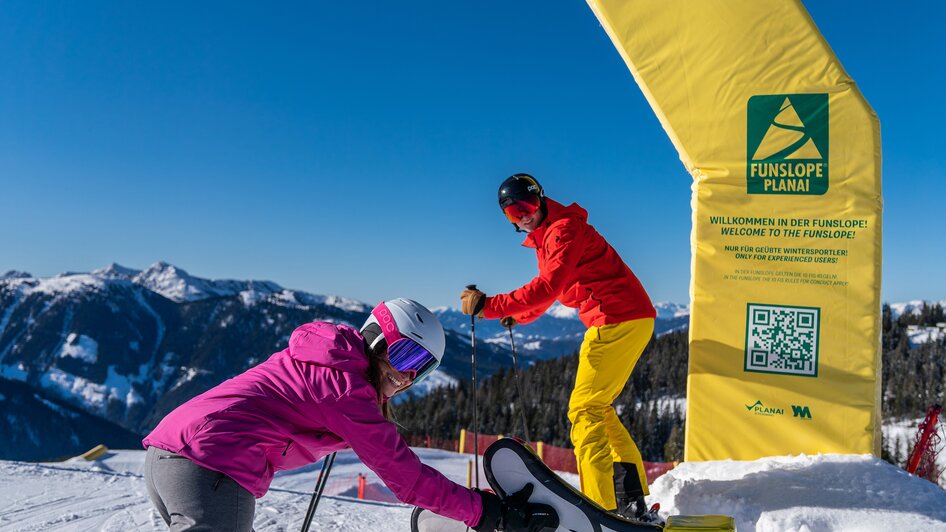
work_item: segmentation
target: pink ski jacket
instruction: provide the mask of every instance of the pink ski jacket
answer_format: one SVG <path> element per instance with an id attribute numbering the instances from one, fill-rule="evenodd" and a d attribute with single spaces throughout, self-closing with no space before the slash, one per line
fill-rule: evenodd
<path id="1" fill-rule="evenodd" d="M 168 414 L 142 442 L 145 448 L 152 446 L 179 454 L 206 468 L 225 474 L 259 498 L 267 492 L 276 471 L 296 468 L 316 461 L 330 453 L 350 446 L 364 464 L 379 476 L 399 500 L 475 526 L 481 517 L 482 503 L 479 495 L 449 480 L 436 470 L 421 463 L 398 433 L 395 425 L 381 415 L 376 390 L 367 380 L 368 361 L 362 336 L 352 327 L 322 322 L 314 322 L 300 326 L 291 335 L 288 348 L 272 355 L 268 360 L 190 400 Z"/>

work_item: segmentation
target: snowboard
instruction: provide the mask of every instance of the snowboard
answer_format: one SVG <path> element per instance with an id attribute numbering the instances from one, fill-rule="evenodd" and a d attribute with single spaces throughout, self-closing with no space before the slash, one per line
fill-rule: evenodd
<path id="1" fill-rule="evenodd" d="M 483 461 L 486 477 L 493 491 L 501 497 L 506 498 L 520 491 L 529 483 L 534 487 L 528 502 L 551 506 L 559 517 L 559 526 L 555 532 L 668 532 L 675 531 L 732 532 L 736 529 L 733 517 L 722 515 L 675 515 L 669 517 L 665 526 L 631 520 L 609 512 L 582 494 L 548 468 L 532 450 L 515 439 L 505 438 L 495 442 L 485 452 Z M 464 523 L 443 517 L 426 510 L 415 508 L 411 522 L 412 532 L 464 532 L 471 530 Z"/>
<path id="2" fill-rule="evenodd" d="M 486 450 L 483 460 L 485 475 L 493 491 L 504 498 L 521 490 L 527 484 L 532 484 L 534 488 L 528 502 L 546 504 L 553 507 L 559 517 L 559 527 L 556 532 L 658 532 L 662 530 L 661 526 L 631 521 L 608 512 L 583 495 L 549 469 L 533 451 L 515 439 L 505 438 L 495 442 Z M 461 522 L 450 519 L 420 508 L 414 508 L 411 520 L 411 532 L 465 532 L 471 529 Z"/>
<path id="3" fill-rule="evenodd" d="M 488 482 L 497 495 L 504 498 L 521 490 L 528 484 L 533 484 L 533 490 L 528 502 L 549 505 L 557 512 L 559 520 L 558 532 L 658 532 L 663 530 L 663 526 L 626 519 L 609 512 L 585 496 L 549 469 L 531 449 L 514 439 L 506 438 L 494 442 L 484 453 L 484 469 Z"/>

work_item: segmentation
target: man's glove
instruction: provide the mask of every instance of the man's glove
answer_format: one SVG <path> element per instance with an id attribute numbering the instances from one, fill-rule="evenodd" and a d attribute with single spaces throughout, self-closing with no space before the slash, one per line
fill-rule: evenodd
<path id="1" fill-rule="evenodd" d="M 500 320 L 500 322 L 501 326 L 505 328 L 510 328 L 516 325 L 517 324 L 516 320 L 512 317 L 505 317 Z"/>
<path id="2" fill-rule="evenodd" d="M 527 484 L 522 490 L 503 499 L 490 492 L 477 491 L 482 498 L 483 508 L 480 521 L 473 529 L 477 532 L 492 532 L 496 530 L 501 530 L 507 532 L 551 532 L 558 528 L 559 520 L 553 508 L 544 504 L 536 504 L 528 503 L 528 499 L 533 490 L 533 484 Z"/>
<path id="3" fill-rule="evenodd" d="M 462 292 L 460 297 L 461 301 L 461 313 L 468 315 L 475 315 L 481 318 L 483 317 L 483 309 L 485 305 L 486 293 L 473 289 L 467 289 Z"/>

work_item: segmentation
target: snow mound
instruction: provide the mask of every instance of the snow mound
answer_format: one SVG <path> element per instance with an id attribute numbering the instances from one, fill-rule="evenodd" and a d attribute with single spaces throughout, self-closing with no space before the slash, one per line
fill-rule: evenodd
<path id="1" fill-rule="evenodd" d="M 746 532 L 839 530 L 852 531 L 946 530 L 946 491 L 929 482 L 910 475 L 889 463 L 868 455 L 803 455 L 791 457 L 773 457 L 752 461 L 716 461 L 683 463 L 655 481 L 649 499 L 660 502 L 662 515 L 722 514 L 735 517 L 737 531 Z"/>

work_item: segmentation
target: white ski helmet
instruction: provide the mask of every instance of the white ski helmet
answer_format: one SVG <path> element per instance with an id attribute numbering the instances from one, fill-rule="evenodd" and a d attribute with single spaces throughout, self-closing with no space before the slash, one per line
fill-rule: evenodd
<path id="1" fill-rule="evenodd" d="M 436 360 L 436 364 L 426 372 L 425 376 L 438 366 L 442 360 L 445 349 L 445 336 L 443 328 L 438 318 L 429 309 L 417 302 L 406 298 L 399 298 L 381 302 L 372 312 L 360 330 L 373 350 L 383 340 L 387 341 L 388 347 L 396 340 L 402 337 L 412 340 L 428 351 Z M 390 327 L 388 323 L 383 324 L 379 320 L 385 321 L 388 315 L 393 318 L 395 327 Z"/>

